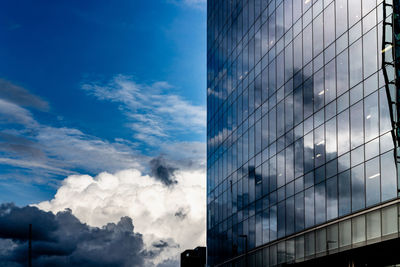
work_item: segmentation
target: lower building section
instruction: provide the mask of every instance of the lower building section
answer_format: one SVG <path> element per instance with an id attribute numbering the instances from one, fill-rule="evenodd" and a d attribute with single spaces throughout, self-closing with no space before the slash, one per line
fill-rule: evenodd
<path id="1" fill-rule="evenodd" d="M 282 266 L 309 267 L 317 266 L 332 267 L 338 267 L 342 266 L 351 267 L 361 267 L 371 266 L 376 267 L 380 266 L 384 267 L 395 266 L 400 266 L 400 257 L 399 253 L 400 245 L 400 238 L 393 239 L 345 251 L 329 255 L 300 263 L 286 264 Z"/>
<path id="2" fill-rule="evenodd" d="M 240 267 L 251 266 L 259 267 L 264 266 L 342 266 L 350 267 L 363 266 L 395 266 L 400 263 L 400 226 L 399 222 L 400 208 L 400 201 L 396 200 L 340 219 L 272 243 L 254 249 L 238 256 L 217 266 L 231 267 L 236 266 Z M 246 238 L 243 238 L 243 242 L 246 242 Z"/>

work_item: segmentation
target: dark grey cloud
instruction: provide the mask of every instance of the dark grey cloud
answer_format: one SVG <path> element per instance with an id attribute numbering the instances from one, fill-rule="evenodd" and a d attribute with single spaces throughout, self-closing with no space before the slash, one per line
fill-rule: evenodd
<path id="1" fill-rule="evenodd" d="M 187 216 L 188 211 L 187 211 L 182 208 L 178 210 L 174 215 L 176 217 L 177 217 L 182 220 L 186 218 Z"/>
<path id="2" fill-rule="evenodd" d="M 8 152 L 14 155 L 27 157 L 29 158 L 42 159 L 46 158 L 45 154 L 39 144 L 36 143 L 23 136 L 8 133 L 4 132 L 0 132 L 0 151 Z"/>
<path id="3" fill-rule="evenodd" d="M 152 245 L 153 247 L 158 248 L 164 248 L 169 246 L 168 242 L 167 242 L 163 240 L 159 240 L 158 242 L 154 242 Z"/>
<path id="4" fill-rule="evenodd" d="M 6 80 L 0 78 L 0 98 L 21 106 L 30 107 L 38 109 L 44 111 L 48 111 L 49 107 L 48 103 L 40 98 L 32 94 L 25 89 Z"/>
<path id="5" fill-rule="evenodd" d="M 158 255 L 161 250 L 169 246 L 169 242 L 161 240 L 153 245 L 155 251 L 145 251 L 143 243 L 142 235 L 133 231 L 134 227 L 130 217 L 122 217 L 118 223 L 109 223 L 101 228 L 91 227 L 82 223 L 68 210 L 55 214 L 43 211 L 35 207 L 18 207 L 13 204 L 0 204 L 0 266 L 27 266 L 28 245 L 27 243 L 29 224 L 33 225 L 32 243 L 33 249 L 33 266 L 145 266 L 145 260 Z"/>
<path id="6" fill-rule="evenodd" d="M 171 186 L 175 184 L 177 184 L 177 182 L 175 178 L 175 171 L 177 171 L 177 168 L 170 166 L 162 156 L 158 156 L 160 157 L 155 158 L 150 161 L 151 175 L 162 182 L 163 183 L 167 186 Z"/>

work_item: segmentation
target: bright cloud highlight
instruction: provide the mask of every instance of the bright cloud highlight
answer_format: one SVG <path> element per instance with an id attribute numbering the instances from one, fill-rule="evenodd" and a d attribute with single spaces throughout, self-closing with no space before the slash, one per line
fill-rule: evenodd
<path id="1" fill-rule="evenodd" d="M 93 226 L 101 226 L 111 222 L 118 222 L 121 217 L 128 216 L 132 218 L 136 231 L 142 234 L 145 245 L 148 249 L 161 242 L 169 244 L 152 263 L 157 264 L 170 260 L 177 261 L 178 254 L 185 249 L 205 244 L 205 173 L 200 171 L 175 171 L 176 185 L 166 186 L 160 181 L 150 176 L 143 175 L 138 170 L 132 169 L 118 172 L 114 174 L 102 173 L 95 177 L 87 175 L 72 175 L 64 180 L 53 200 L 40 203 L 36 206 L 46 211 L 59 212 L 68 208 L 72 210 L 72 214 L 83 222 Z"/>

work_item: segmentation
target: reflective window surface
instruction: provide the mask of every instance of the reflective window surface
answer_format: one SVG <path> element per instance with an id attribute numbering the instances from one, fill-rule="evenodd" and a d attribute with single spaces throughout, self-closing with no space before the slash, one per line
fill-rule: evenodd
<path id="1" fill-rule="evenodd" d="M 381 54 L 383 9 L 382 0 L 235 0 L 228 1 L 208 0 L 207 117 L 207 230 L 208 263 L 212 266 L 244 253 L 247 241 L 248 250 L 396 198 L 398 188 L 388 103 L 381 66 Z M 302 258 L 326 249 L 326 238 L 339 241 L 329 245 L 343 247 L 375 237 L 392 230 L 380 216 L 391 216 L 390 211 L 380 214 L 371 214 L 302 236 L 286 244 L 283 251 L 284 257 Z M 280 247 L 276 245 L 266 251 L 270 266 L 284 262 Z M 351 231 L 356 225 L 360 231 Z"/>

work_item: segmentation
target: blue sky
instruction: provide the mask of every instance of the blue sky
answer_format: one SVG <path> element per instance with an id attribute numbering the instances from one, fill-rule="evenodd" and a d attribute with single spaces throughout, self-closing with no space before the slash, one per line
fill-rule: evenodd
<path id="1" fill-rule="evenodd" d="M 0 202 L 12 202 L 23 205 L 51 199 L 60 185 L 60 181 L 72 174 L 86 174 L 95 175 L 103 171 L 113 172 L 136 167 L 144 173 L 148 172 L 147 162 L 161 155 L 181 169 L 204 168 L 206 69 L 206 18 L 205 1 L 188 0 L 114 1 L 98 0 L 76 1 L 25 0 L 21 1 L 3 1 L 0 5 L 0 153 Z"/>

